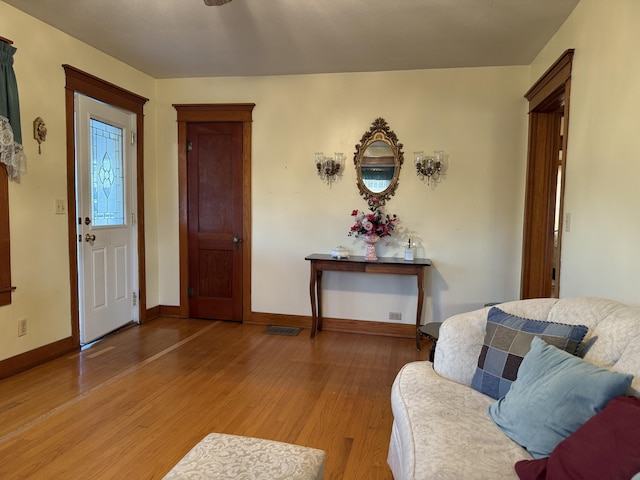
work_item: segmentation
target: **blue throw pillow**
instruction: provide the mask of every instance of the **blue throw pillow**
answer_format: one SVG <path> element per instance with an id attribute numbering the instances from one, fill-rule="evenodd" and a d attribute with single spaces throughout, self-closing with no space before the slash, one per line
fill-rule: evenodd
<path id="1" fill-rule="evenodd" d="M 530 351 L 525 357 L 520 367 L 517 380 L 513 384 L 506 396 L 489 406 L 489 415 L 505 434 L 529 451 L 535 459 L 550 455 L 556 446 L 602 409 L 615 397 L 626 394 L 634 376 L 604 369 L 556 348 L 537 337 L 532 340 Z"/>
<path id="2" fill-rule="evenodd" d="M 508 392 L 512 382 L 516 379 L 518 370 L 524 357 L 530 349 L 531 342 L 534 336 L 539 336 L 548 343 L 568 352 L 574 355 L 589 328 L 583 325 L 570 325 L 524 318 L 509 314 L 495 307 L 489 310 L 484 344 L 478 359 L 478 365 L 470 386 L 475 389 L 495 399 L 501 398 Z"/>

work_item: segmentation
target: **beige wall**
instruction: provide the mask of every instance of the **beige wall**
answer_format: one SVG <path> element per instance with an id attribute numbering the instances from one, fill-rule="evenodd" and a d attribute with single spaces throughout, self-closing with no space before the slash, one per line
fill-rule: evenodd
<path id="1" fill-rule="evenodd" d="M 255 102 L 253 146 L 253 310 L 259 312 L 309 315 L 308 268 L 303 256 L 313 252 L 327 252 L 338 243 L 361 255 L 363 244 L 347 237 L 351 209 L 366 207 L 355 186 L 355 172 L 351 161 L 355 145 L 377 116 L 385 117 L 404 145 L 405 159 L 397 195 L 389 202 L 388 210 L 401 216 L 402 226 L 422 241 L 423 254 L 435 260 L 426 284 L 430 293 L 425 314 L 434 320 L 490 302 L 518 297 L 527 124 L 524 92 L 566 48 L 575 48 L 565 210 L 572 215 L 571 230 L 564 235 L 561 295 L 598 295 L 638 304 L 637 279 L 640 263 L 636 250 L 640 236 L 638 137 L 636 116 L 639 102 L 640 66 L 635 55 L 639 39 L 640 4 L 635 0 L 582 0 L 567 22 L 531 66 L 377 73 L 241 78 L 155 80 L 0 2 L 0 34 L 15 41 L 23 130 L 30 171 L 20 184 L 10 184 L 13 281 L 18 287 L 12 306 L 0 308 L 0 360 L 45 345 L 70 335 L 69 287 L 66 217 L 53 215 L 54 200 L 66 197 L 64 126 L 64 75 L 60 64 L 69 64 L 151 99 L 145 107 L 145 185 L 147 252 L 147 306 L 178 304 L 177 151 L 174 103 Z M 415 284 L 410 278 L 326 274 L 326 314 L 333 317 L 386 321 L 389 310 L 403 313 L 404 323 L 411 323 L 415 308 Z M 433 190 L 413 174 L 413 151 L 443 149 L 449 154 L 450 166 L 447 178 Z M 314 151 L 344 152 L 348 159 L 344 177 L 330 188 L 316 177 L 312 159 Z M 41 156 L 31 135 L 31 121 L 42 115 L 50 131 Z M 29 318 L 29 335 L 17 338 L 17 320 Z M 398 244 L 380 248 L 383 255 L 402 255 Z"/>
<path id="2" fill-rule="evenodd" d="M 28 174 L 18 183 L 9 183 L 12 281 L 17 288 L 11 305 L 0 308 L 0 359 L 7 358 L 70 336 L 70 289 L 67 226 L 67 215 L 54 215 L 55 199 L 67 199 L 64 89 L 65 79 L 62 64 L 69 64 L 146 97 L 155 98 L 155 80 L 44 24 L 0 1 L 0 31 L 3 36 L 11 39 L 18 50 L 14 57 L 14 68 L 18 81 L 20 100 L 23 141 L 28 159 Z M 147 182 L 145 186 L 149 195 L 155 198 L 155 107 L 153 100 L 145 106 L 146 121 L 148 126 L 145 148 L 147 155 Z M 147 209 L 147 225 L 150 238 L 147 278 L 151 302 L 157 302 L 157 258 L 155 245 L 156 211 L 155 202 L 151 201 Z M 37 142 L 33 138 L 32 121 L 39 116 L 45 120 L 48 130 L 46 142 L 42 144 L 42 154 L 38 154 Z M 28 318 L 28 335 L 17 337 L 17 322 L 23 318 Z"/>
<path id="3" fill-rule="evenodd" d="M 385 118 L 404 146 L 405 159 L 396 196 L 389 201 L 387 211 L 400 215 L 401 227 L 422 242 L 421 254 L 435 260 L 428 274 L 427 318 L 439 320 L 450 314 L 490 302 L 513 299 L 519 295 L 520 250 L 522 225 L 524 160 L 526 156 L 526 102 L 522 95 L 528 89 L 529 67 L 512 67 L 353 74 L 163 80 L 158 81 L 159 129 L 158 160 L 159 190 L 166 193 L 158 202 L 165 214 L 159 219 L 160 283 L 162 304 L 178 304 L 177 199 L 176 181 L 177 161 L 175 114 L 172 103 L 255 102 L 253 131 L 252 204 L 253 230 L 252 311 L 310 316 L 306 254 L 329 251 L 340 244 L 361 256 L 364 251 L 363 242 L 347 237 L 353 209 L 367 208 L 355 186 L 354 147 L 377 116 Z M 402 313 L 403 323 L 415 322 L 416 292 L 415 278 L 327 273 L 324 280 L 327 317 L 387 321 L 389 311 Z M 433 189 L 418 179 L 413 166 L 413 151 L 441 149 L 450 154 L 448 177 Z M 318 178 L 313 162 L 315 151 L 343 152 L 348 159 L 342 180 L 329 187 Z M 379 247 L 379 254 L 394 256 L 404 255 L 396 236 L 389 247 Z"/>
<path id="4" fill-rule="evenodd" d="M 613 298 L 632 304 L 639 304 L 640 246 L 640 140 L 638 114 L 640 107 L 640 63 L 638 59 L 640 4 L 637 0 L 581 0 L 569 19 L 532 65 L 532 81 L 540 76 L 548 66 L 567 48 L 576 48 L 572 76 L 565 209 L 571 216 L 570 231 L 563 234 L 561 296 L 589 295 Z"/>

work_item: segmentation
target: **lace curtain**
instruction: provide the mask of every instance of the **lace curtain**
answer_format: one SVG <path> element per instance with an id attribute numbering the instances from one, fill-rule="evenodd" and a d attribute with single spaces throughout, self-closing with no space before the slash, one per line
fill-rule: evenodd
<path id="1" fill-rule="evenodd" d="M 0 162 L 6 165 L 8 176 L 14 180 L 26 173 L 26 157 L 23 151 L 17 83 L 13 67 L 13 56 L 17 49 L 9 44 L 0 41 Z"/>

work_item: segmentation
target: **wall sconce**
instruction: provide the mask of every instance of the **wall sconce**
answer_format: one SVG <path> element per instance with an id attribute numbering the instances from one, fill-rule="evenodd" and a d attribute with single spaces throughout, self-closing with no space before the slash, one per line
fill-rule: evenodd
<path id="1" fill-rule="evenodd" d="M 41 154 L 41 144 L 46 140 L 47 130 L 46 125 L 44 121 L 41 117 L 37 117 L 33 122 L 34 130 L 34 137 L 38 144 L 39 154 Z"/>
<path id="2" fill-rule="evenodd" d="M 317 172 L 321 179 L 330 185 L 335 181 L 340 174 L 346 157 L 341 153 L 335 153 L 334 157 L 328 156 L 321 152 L 315 154 L 315 160 L 314 162 L 317 169 Z"/>
<path id="3" fill-rule="evenodd" d="M 437 183 L 445 176 L 447 168 L 447 155 L 442 151 L 434 151 L 434 155 L 426 155 L 421 151 L 417 152 L 414 152 L 414 158 L 417 175 L 422 179 L 426 178 L 427 184 L 433 183 Z"/>

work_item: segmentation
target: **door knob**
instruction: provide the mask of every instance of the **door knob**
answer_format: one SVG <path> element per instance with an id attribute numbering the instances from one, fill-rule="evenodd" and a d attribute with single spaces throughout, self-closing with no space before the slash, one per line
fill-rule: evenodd
<path id="1" fill-rule="evenodd" d="M 237 245 L 241 242 L 241 240 L 238 236 L 234 236 L 233 241 L 234 244 Z"/>
<path id="2" fill-rule="evenodd" d="M 96 237 L 94 234 L 90 234 L 88 232 L 85 236 L 85 241 L 87 242 L 91 242 L 95 241 Z"/>

